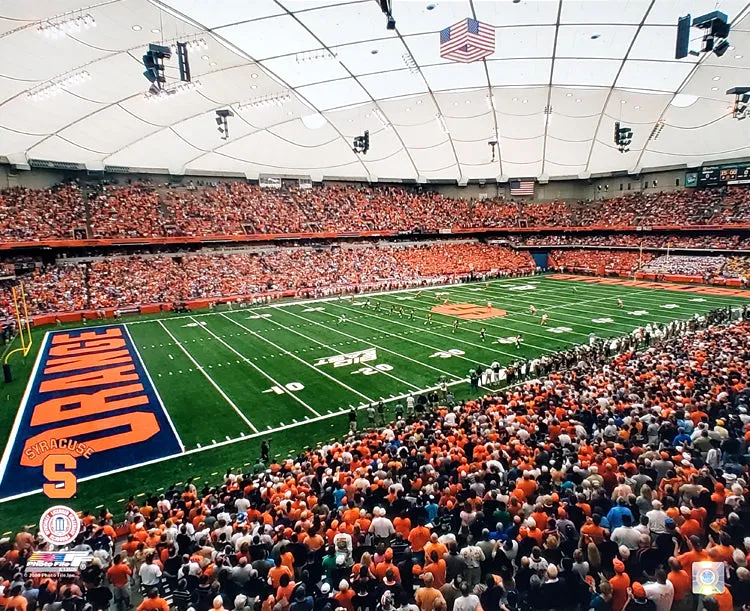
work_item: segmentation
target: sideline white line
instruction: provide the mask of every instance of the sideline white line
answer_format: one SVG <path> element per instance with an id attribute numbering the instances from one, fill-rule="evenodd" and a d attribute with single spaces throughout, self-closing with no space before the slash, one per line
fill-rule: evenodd
<path id="1" fill-rule="evenodd" d="M 157 320 L 158 323 L 194 365 L 203 375 L 215 389 L 234 410 L 240 417 L 253 431 L 258 432 L 258 430 L 246 416 L 241 411 L 237 406 L 225 393 L 205 370 L 184 347 L 180 341 L 168 330 L 161 320 Z"/>
<path id="2" fill-rule="evenodd" d="M 84 477 L 77 480 L 81 482 L 85 482 L 174 459 L 201 453 L 220 447 L 226 446 L 258 438 L 263 436 L 275 434 L 309 424 L 343 416 L 350 411 L 342 408 L 342 410 L 322 415 L 286 425 L 273 428 L 194 449 L 139 463 Z M 0 499 L 0 504 L 40 493 L 42 489 L 40 488 Z M 411 393 L 407 393 L 383 400 L 385 404 L 406 399 Z M 461 384 L 468 383 L 468 378 L 447 383 L 448 388 Z M 440 385 L 421 389 L 421 393 L 431 392 L 440 389 Z M 363 405 L 356 407 L 357 411 L 364 409 L 369 406 Z"/>
<path id="3" fill-rule="evenodd" d="M 343 382 L 305 361 L 296 355 L 271 341 L 235 320 L 222 313 L 222 317 L 243 329 L 259 339 L 273 346 L 290 357 L 296 360 L 312 370 L 336 383 L 342 387 L 355 394 L 369 403 L 373 403 L 375 401 L 368 396 L 360 392 Z M 320 413 L 309 407 L 309 409 L 319 415 Z"/>
<path id="4" fill-rule="evenodd" d="M 38 369 L 41 363 L 42 357 L 46 348 L 51 332 L 47 331 L 43 339 L 28 381 L 9 436 L 0 464 L 0 485 L 4 479 L 11 452 L 14 446 L 27 405 L 31 390 L 37 375 Z"/>
<path id="5" fill-rule="evenodd" d="M 185 447 L 176 429 L 169 413 L 164 403 L 161 398 L 157 388 L 139 352 L 127 326 L 126 325 L 122 325 L 131 343 L 139 361 L 153 390 L 158 401 L 175 436 L 182 451 L 185 452 Z"/>
<path id="6" fill-rule="evenodd" d="M 282 389 L 285 393 L 317 416 L 321 414 L 318 412 L 308 404 L 297 396 L 283 384 L 279 382 L 262 369 L 256 365 L 245 356 L 227 343 L 207 327 L 207 325 L 198 325 L 202 330 L 206 331 L 245 362 L 255 369 L 258 372 L 269 380 L 278 388 Z M 190 318 L 195 322 L 196 322 L 192 315 Z"/>

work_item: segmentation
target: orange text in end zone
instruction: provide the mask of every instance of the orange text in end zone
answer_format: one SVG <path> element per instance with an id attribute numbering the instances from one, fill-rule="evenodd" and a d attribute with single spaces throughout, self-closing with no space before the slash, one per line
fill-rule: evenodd
<path id="1" fill-rule="evenodd" d="M 89 445 L 70 438 L 52 438 L 48 440 L 42 440 L 32 445 L 25 448 L 24 453 L 26 457 L 30 462 L 40 464 L 49 453 L 53 453 L 57 455 L 66 454 L 76 457 L 90 458 L 94 452 L 94 448 Z"/>

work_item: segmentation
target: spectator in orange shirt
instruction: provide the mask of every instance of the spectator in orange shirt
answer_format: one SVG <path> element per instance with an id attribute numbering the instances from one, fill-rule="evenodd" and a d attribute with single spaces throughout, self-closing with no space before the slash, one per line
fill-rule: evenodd
<path id="1" fill-rule="evenodd" d="M 692 565 L 696 562 L 706 561 L 710 559 L 708 555 L 705 551 L 699 537 L 693 535 L 688 541 L 690 546 L 690 550 L 678 556 L 681 565 L 688 575 L 692 575 Z"/>
<path id="2" fill-rule="evenodd" d="M 270 584 L 273 589 L 278 589 L 280 585 L 280 580 L 282 575 L 286 575 L 290 578 L 293 578 L 293 573 L 288 566 L 282 565 L 278 566 L 275 566 L 270 569 L 268 573 L 268 579 Z"/>
<path id="3" fill-rule="evenodd" d="M 169 611 L 169 606 L 166 600 L 159 596 L 159 591 L 155 588 L 153 588 L 148 591 L 147 597 L 141 602 L 137 608 L 137 611 Z"/>
<path id="4" fill-rule="evenodd" d="M 132 575 L 132 571 L 128 565 L 122 561 L 121 555 L 117 554 L 113 560 L 113 564 L 107 571 L 106 575 L 113 589 L 113 603 L 118 610 L 130 608 L 130 589 L 129 580 Z"/>
<path id="5" fill-rule="evenodd" d="M 686 611 L 693 608 L 692 601 L 692 577 L 683 568 L 677 557 L 670 557 L 668 561 L 670 570 L 667 576 L 668 581 L 670 581 L 674 588 L 673 611 Z"/>
<path id="6" fill-rule="evenodd" d="M 423 570 L 432 574 L 433 578 L 433 587 L 440 589 L 446 582 L 446 562 L 443 558 L 439 556 L 437 550 L 432 550 L 429 556 L 428 561 Z"/>
<path id="7" fill-rule="evenodd" d="M 445 604 L 445 600 L 440 590 L 434 587 L 434 580 L 431 573 L 427 572 L 423 574 L 423 586 L 417 589 L 415 595 L 415 601 L 421 611 L 435 611 L 439 603 Z"/>
<path id="8" fill-rule="evenodd" d="M 630 586 L 630 577 L 625 571 L 625 564 L 618 558 L 613 559 L 613 567 L 615 571 L 615 575 L 608 580 L 612 588 L 612 611 L 619 611 L 623 609 L 628 599 L 628 589 Z"/>
<path id="9" fill-rule="evenodd" d="M 349 583 L 345 580 L 341 580 L 339 586 L 339 590 L 334 597 L 340 607 L 344 608 L 347 611 L 354 611 L 352 600 L 355 594 L 354 590 L 350 588 Z"/>
<path id="10" fill-rule="evenodd" d="M 606 536 L 606 530 L 600 526 L 601 518 L 600 514 L 593 514 L 593 516 L 586 518 L 586 522 L 581 529 L 581 534 L 586 542 L 592 542 L 597 545 L 600 545 L 604 540 Z"/>
<path id="11" fill-rule="evenodd" d="M 407 513 L 403 512 L 400 516 L 396 517 L 393 521 L 393 524 L 395 531 L 401 533 L 404 538 L 408 538 L 411 530 L 411 521 L 408 517 Z"/>
<path id="12" fill-rule="evenodd" d="M 409 532 L 408 540 L 415 558 L 416 563 L 422 565 L 424 564 L 424 548 L 430 538 L 430 531 L 424 524 L 424 519 L 420 519 L 418 525 Z"/>

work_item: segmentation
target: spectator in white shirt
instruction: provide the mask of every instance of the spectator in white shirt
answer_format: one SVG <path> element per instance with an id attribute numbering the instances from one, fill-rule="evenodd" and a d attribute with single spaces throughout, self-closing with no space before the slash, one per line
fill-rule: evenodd
<path id="1" fill-rule="evenodd" d="M 153 587 L 159 584 L 162 572 L 158 565 L 154 564 L 154 553 L 146 555 L 144 563 L 139 570 L 139 578 L 140 576 L 142 586 L 147 587 Z"/>

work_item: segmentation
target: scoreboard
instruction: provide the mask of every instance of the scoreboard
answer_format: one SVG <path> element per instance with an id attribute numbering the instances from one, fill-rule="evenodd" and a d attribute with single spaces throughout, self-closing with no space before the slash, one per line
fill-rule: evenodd
<path id="1" fill-rule="evenodd" d="M 697 171 L 697 179 L 696 184 L 697 188 L 729 185 L 750 184 L 750 163 L 737 164 L 706 166 Z"/>

